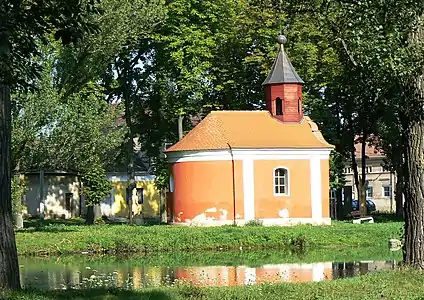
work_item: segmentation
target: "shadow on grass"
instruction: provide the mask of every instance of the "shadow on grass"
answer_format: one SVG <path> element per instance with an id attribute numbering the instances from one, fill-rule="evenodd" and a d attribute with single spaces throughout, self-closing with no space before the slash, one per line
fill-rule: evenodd
<path id="1" fill-rule="evenodd" d="M 373 212 L 366 215 L 368 216 L 372 216 L 374 220 L 375 223 L 389 223 L 404 222 L 404 218 L 402 217 L 397 217 L 396 214 L 392 213 L 378 212 Z M 338 220 L 332 219 L 332 222 L 334 222 L 334 224 L 341 223 L 352 223 L 352 219 L 356 219 L 350 215 L 349 215 L 344 219 L 342 220 Z"/>
<path id="2" fill-rule="evenodd" d="M 116 226 L 129 225 L 128 223 L 120 222 L 105 221 L 103 224 L 99 224 L 87 225 L 84 219 L 70 219 L 66 220 L 56 219 L 42 220 L 36 219 L 24 220 L 24 228 L 20 229 L 16 229 L 16 232 L 24 233 L 43 232 L 53 233 L 62 232 L 73 232 L 78 230 L 77 227 L 90 226 L 98 226 L 105 227 Z M 133 223 L 132 226 L 142 227 L 161 226 L 169 226 L 169 224 L 155 221 L 148 221 L 143 224 L 139 225 Z"/>
<path id="3" fill-rule="evenodd" d="M 80 218 L 76 219 L 50 219 L 46 220 L 34 219 L 28 219 L 24 221 L 24 227 L 27 228 L 44 226 L 53 225 L 62 225 L 62 224 L 66 226 L 81 226 L 85 225 L 85 220 Z"/>
<path id="4" fill-rule="evenodd" d="M 41 232 L 57 233 L 60 232 L 71 232 L 76 231 L 75 227 L 70 227 L 75 225 L 66 225 L 62 223 L 56 223 L 39 221 L 39 223 L 34 223 L 34 226 L 24 226 L 24 228 L 20 229 L 16 229 L 16 232 L 26 233 Z"/>
<path id="5" fill-rule="evenodd" d="M 46 226 L 53 225 L 78 226 L 92 226 L 86 224 L 85 219 L 79 218 L 74 219 L 46 219 L 48 220 L 32 219 L 24 220 L 24 228 L 33 228 Z M 165 226 L 170 224 L 164 223 L 159 220 L 146 220 L 142 225 L 132 224 L 135 226 L 147 226 L 145 227 L 161 225 Z M 104 223 L 102 224 L 97 224 L 97 226 L 108 225 L 128 225 L 128 219 L 126 222 L 109 220 L 105 218 L 103 219 Z"/>
<path id="6" fill-rule="evenodd" d="M 72 232 L 77 231 L 69 228 L 53 228 L 42 227 L 38 228 L 20 229 L 15 230 L 15 232 L 30 234 L 31 233 L 39 232 L 58 233 L 68 232 Z"/>
<path id="7" fill-rule="evenodd" d="M 85 289 L 81 290 L 54 290 L 50 291 L 32 290 L 25 290 L 21 292 L 7 295 L 0 294 L 1 299 L 8 300 L 54 300 L 58 299 L 65 300 L 77 299 L 82 300 L 102 300 L 100 299 L 117 300 L 153 299 L 162 300 L 169 300 L 174 299 L 168 294 L 159 290 L 151 290 L 140 292 L 127 290 L 115 289 L 108 290 L 104 289 Z"/>
<path id="8" fill-rule="evenodd" d="M 170 226 L 170 224 L 157 222 L 148 222 L 141 224 L 129 224 L 129 222 L 120 222 L 106 221 L 105 224 L 99 224 L 96 226 L 119 226 L 126 225 L 133 226 L 142 227 L 161 226 Z"/>
<path id="9" fill-rule="evenodd" d="M 396 214 L 392 213 L 375 212 L 371 214 L 371 215 L 376 223 L 383 223 L 400 222 L 404 222 L 404 218 L 396 216 Z"/>

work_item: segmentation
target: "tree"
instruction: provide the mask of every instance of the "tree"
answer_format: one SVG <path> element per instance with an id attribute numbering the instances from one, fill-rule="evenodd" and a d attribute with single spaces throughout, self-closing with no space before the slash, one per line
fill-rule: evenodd
<path id="1" fill-rule="evenodd" d="M 422 62 L 417 65 L 418 69 L 405 80 L 404 84 L 407 100 L 405 118 L 405 142 L 404 146 L 405 164 L 406 167 L 404 171 L 405 179 L 405 233 L 404 260 L 407 264 L 424 270 L 424 229 L 424 167 L 423 163 L 424 157 L 424 82 L 424 70 Z M 413 51 L 423 52 L 424 26 L 423 24 L 424 18 L 422 9 L 415 11 L 414 18 L 410 21 L 413 26 L 410 30 L 407 40 L 407 45 Z M 418 3 L 423 8 L 423 2 Z"/>
<path id="2" fill-rule="evenodd" d="M 36 169 L 57 169 L 77 171 L 81 177 L 87 205 L 87 224 L 93 224 L 93 206 L 100 203 L 111 188 L 106 177 L 105 169 L 112 166 L 121 153 L 121 148 L 127 129 L 119 123 L 119 116 L 122 111 L 118 106 L 114 106 L 105 101 L 102 87 L 92 83 L 88 84 L 72 94 L 64 97 L 65 90 L 61 94 L 54 85 L 56 79 L 53 66 L 56 58 L 55 53 L 44 50 L 42 57 L 44 68 L 40 79 L 36 80 L 37 91 L 17 93 L 14 98 L 12 148 L 12 165 L 15 172 L 20 173 Z M 55 48 L 50 44 L 49 49 Z"/>
<path id="3" fill-rule="evenodd" d="M 421 241 L 424 237 L 423 229 L 424 215 L 423 189 L 424 183 L 424 169 L 421 163 L 424 150 L 422 109 L 424 101 L 422 87 L 423 66 L 422 35 L 422 23 L 423 5 L 422 1 L 392 1 L 381 3 L 370 1 L 365 1 L 359 4 L 346 3 L 346 13 L 343 18 L 348 20 L 347 26 L 351 29 L 344 33 L 347 41 L 345 47 L 354 61 L 358 62 L 370 75 L 373 71 L 372 81 L 370 88 L 384 96 L 389 96 L 388 89 L 398 85 L 402 89 L 401 110 L 405 141 L 402 147 L 405 159 L 405 236 L 404 259 L 407 264 L 414 267 L 424 268 L 424 246 Z M 389 99 L 385 104 L 391 106 L 397 105 Z"/>
<path id="4" fill-rule="evenodd" d="M 86 223 L 92 225 L 94 221 L 95 216 L 93 206 L 100 203 L 105 197 L 109 194 L 112 187 L 111 182 L 107 179 L 105 170 L 100 162 L 96 162 L 98 163 L 93 163 L 86 167 L 81 178 L 83 185 L 83 190 L 87 207 L 87 212 Z"/>
<path id="5" fill-rule="evenodd" d="M 422 40 L 423 34 L 422 16 L 424 12 L 424 6 L 422 1 L 379 1 L 366 0 L 362 1 L 312 1 L 307 3 L 317 12 L 316 16 L 322 19 L 328 28 L 332 29 L 335 45 L 349 57 L 352 70 L 359 70 L 364 76 L 359 77 L 361 91 L 367 93 L 367 101 L 375 101 L 378 106 L 373 105 L 368 107 L 396 107 L 394 101 L 400 102 L 401 110 L 402 135 L 404 139 L 402 150 L 405 161 L 404 177 L 405 181 L 405 236 L 404 257 L 405 263 L 413 267 L 424 268 L 424 245 L 422 241 L 424 237 L 423 227 L 424 223 L 424 168 L 422 164 L 424 152 L 424 123 L 422 110 L 424 102 L 422 86 L 424 61 Z M 391 100 L 389 90 L 396 86 L 400 88 L 400 96 Z"/>
<path id="6" fill-rule="evenodd" d="M 336 205 L 335 209 L 336 213 L 336 217 L 339 221 L 344 218 L 345 212 L 343 211 L 342 198 L 342 188 L 344 188 L 346 184 L 346 180 L 344 171 L 345 165 L 345 159 L 343 155 L 339 152 L 333 150 L 330 156 L 330 188 L 336 192 Z"/>
<path id="7" fill-rule="evenodd" d="M 285 4 L 274 1 L 240 1 L 236 0 L 208 1 L 179 0 L 167 3 L 167 21 L 158 28 L 152 39 L 142 44 L 138 50 L 150 58 L 138 77 L 136 86 L 140 89 L 135 101 L 137 117 L 134 124 L 145 149 L 155 158 L 156 173 L 166 177 L 167 171 L 159 168 L 164 165 L 159 157 L 165 142 L 176 142 L 178 138 L 178 120 L 184 115 L 184 131 L 191 129 L 197 121 L 213 109 L 259 109 L 264 107 L 263 88 L 261 84 L 266 77 L 277 53 L 276 36 L 283 30 L 289 37 L 286 49 L 301 77 L 305 79 L 304 93 L 305 105 L 310 106 L 313 101 L 320 96 L 320 90 L 336 70 L 333 66 L 337 64 L 336 57 L 325 38 L 325 34 L 319 31 L 315 21 L 308 15 L 287 14 L 288 8 Z M 167 182 L 166 178 L 159 178 L 159 183 Z"/>
<path id="8" fill-rule="evenodd" d="M 392 105 L 387 105 L 384 113 L 378 121 L 378 130 L 376 134 L 380 138 L 374 143 L 377 148 L 382 150 L 385 156 L 383 167 L 391 172 L 396 174 L 396 183 L 394 191 L 395 193 L 396 215 L 399 219 L 404 216 L 403 204 L 404 192 L 404 184 L 405 180 L 404 176 L 405 164 L 405 156 L 403 150 L 405 147 L 405 131 L 406 133 L 404 110 L 402 106 L 402 94 L 399 86 L 394 86 L 389 92 Z"/>
<path id="9" fill-rule="evenodd" d="M 25 193 L 26 189 L 26 185 L 25 180 L 18 175 L 14 175 L 16 176 L 13 176 L 11 182 L 11 186 L 12 210 L 13 214 L 22 214 L 22 199 Z"/>
<path id="10" fill-rule="evenodd" d="M 89 15 L 97 12 L 95 1 L 70 1 L 66 0 L 52 1 L 23 1 L 7 0 L 0 3 L 0 188 L 0 228 L 2 235 L 0 242 L 0 289 L 20 289 L 20 284 L 16 248 L 12 224 L 11 211 L 11 117 L 11 90 L 20 87 L 26 87 L 31 84 L 40 68 L 32 58 L 38 54 L 39 40 L 45 41 L 47 33 L 54 33 L 56 39 L 60 39 L 64 43 L 70 43 L 80 38 L 84 32 L 96 30 L 91 25 Z"/>
<path id="11" fill-rule="evenodd" d="M 59 87 L 65 91 L 65 96 L 72 95 L 91 81 L 100 82 L 104 88 L 103 92 L 109 102 L 123 102 L 125 112 L 124 117 L 128 131 L 124 147 L 126 155 L 127 170 L 130 188 L 135 188 L 135 173 L 134 169 L 135 149 L 134 140 L 137 136 L 134 127 L 134 103 L 139 96 L 139 91 L 142 87 L 135 84 L 140 73 L 149 63 L 148 53 L 137 50 L 151 38 L 154 30 L 166 20 L 166 11 L 164 7 L 164 0 L 147 1 L 143 0 L 130 1 L 106 0 L 99 0 L 103 13 L 101 17 L 95 18 L 95 22 L 101 30 L 100 34 L 87 35 L 74 47 L 66 47 L 61 51 L 57 66 Z M 132 212 L 130 208 L 129 213 L 130 223 L 132 220 Z M 132 207 L 131 198 L 128 206 Z"/>

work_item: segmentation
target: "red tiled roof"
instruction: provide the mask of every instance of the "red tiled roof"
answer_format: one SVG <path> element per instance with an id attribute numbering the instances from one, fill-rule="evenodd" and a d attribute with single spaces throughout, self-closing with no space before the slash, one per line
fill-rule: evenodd
<path id="1" fill-rule="evenodd" d="M 378 138 L 373 136 L 371 136 L 366 142 L 365 153 L 366 157 L 370 158 L 377 157 L 384 157 L 385 155 L 383 150 L 375 146 L 372 142 L 378 142 Z M 362 138 L 360 137 L 356 137 L 355 140 L 355 157 L 358 158 L 362 158 Z"/>
<path id="2" fill-rule="evenodd" d="M 305 117 L 300 123 L 284 123 L 272 117 L 268 111 L 214 111 L 209 114 L 181 140 L 166 150 L 168 152 L 198 150 L 211 150 L 228 149 L 228 143 L 233 148 L 246 149 L 293 148 L 333 148 L 333 146 L 327 143 L 322 136 L 315 123 L 312 122 L 309 117 Z"/>

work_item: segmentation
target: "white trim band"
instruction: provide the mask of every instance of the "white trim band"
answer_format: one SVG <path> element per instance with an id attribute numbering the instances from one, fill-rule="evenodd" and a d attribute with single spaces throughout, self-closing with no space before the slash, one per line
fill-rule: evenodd
<path id="1" fill-rule="evenodd" d="M 310 218 L 277 218 L 273 219 L 255 219 L 259 222 L 264 226 L 287 226 L 304 225 L 308 224 L 313 225 L 331 225 L 331 218 L 322 218 L 318 219 Z M 234 224 L 233 220 L 225 220 L 227 221 L 219 220 L 205 220 L 207 221 L 191 222 L 172 222 L 171 225 L 192 226 L 215 226 L 232 225 Z M 248 221 L 241 219 L 236 219 L 236 225 L 241 226 L 245 225 Z"/>
<path id="2" fill-rule="evenodd" d="M 255 160 L 282 160 L 309 159 L 312 157 L 316 157 L 322 159 L 328 159 L 332 149 L 320 148 L 318 149 L 233 149 L 233 154 L 234 160 L 254 159 Z M 232 160 L 230 149 L 227 150 L 213 150 L 191 151 L 182 151 L 166 153 L 167 160 L 171 163 L 181 162 L 204 161 L 225 161 Z"/>
<path id="3" fill-rule="evenodd" d="M 107 176 L 108 180 L 112 181 L 123 182 L 127 182 L 128 180 L 128 176 L 126 175 L 107 174 Z M 136 175 L 134 178 L 136 182 L 153 181 L 155 180 L 156 176 L 154 175 Z"/>

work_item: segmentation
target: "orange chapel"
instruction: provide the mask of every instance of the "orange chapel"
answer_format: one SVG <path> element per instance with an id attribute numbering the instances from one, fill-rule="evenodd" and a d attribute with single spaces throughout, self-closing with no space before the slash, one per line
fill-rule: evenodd
<path id="1" fill-rule="evenodd" d="M 212 111 L 181 140 L 166 150 L 170 173 L 170 184 L 167 202 L 168 210 L 173 224 L 202 225 L 223 225 L 234 224 L 241 225 L 254 221 L 267 225 L 330 224 L 329 208 L 329 156 L 333 146 L 326 142 L 316 124 L 308 117 L 303 115 L 302 102 L 302 87 L 303 81 L 296 72 L 284 50 L 285 36 L 278 36 L 280 49 L 270 72 L 263 84 L 267 111 Z"/>

